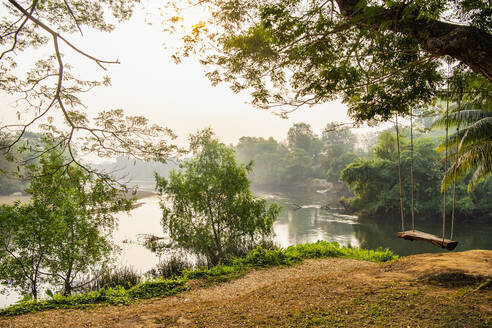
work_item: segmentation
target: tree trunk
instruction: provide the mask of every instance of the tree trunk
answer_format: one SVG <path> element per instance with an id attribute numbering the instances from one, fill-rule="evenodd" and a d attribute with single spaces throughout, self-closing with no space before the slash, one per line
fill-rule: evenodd
<path id="1" fill-rule="evenodd" d="M 34 299 L 37 300 L 38 296 L 37 288 L 37 284 L 34 280 L 31 284 L 31 293 Z"/>
<path id="2" fill-rule="evenodd" d="M 71 266 L 67 273 L 64 280 L 64 296 L 70 296 L 72 291 L 72 287 L 70 279 L 71 277 L 72 269 Z"/>
<path id="3" fill-rule="evenodd" d="M 440 57 L 447 55 L 462 62 L 475 72 L 483 76 L 492 82 L 492 35 L 472 26 L 462 26 L 425 18 L 419 19 L 416 14 L 411 17 L 403 17 L 403 6 L 396 7 L 398 8 L 387 9 L 382 7 L 372 8 L 376 10 L 367 21 L 363 19 L 357 22 L 357 24 L 371 27 L 378 30 L 382 23 L 390 21 L 394 22 L 388 28 L 393 31 L 409 36 L 416 39 L 424 50 L 430 54 Z M 358 0 L 336 0 L 342 15 L 348 19 L 359 18 L 359 9 L 357 9 Z"/>

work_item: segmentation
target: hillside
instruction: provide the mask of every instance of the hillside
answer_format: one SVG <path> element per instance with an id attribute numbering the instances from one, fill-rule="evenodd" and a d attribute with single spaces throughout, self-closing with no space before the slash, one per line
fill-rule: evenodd
<path id="1" fill-rule="evenodd" d="M 83 310 L 57 310 L 0 319 L 0 327 L 492 327 L 492 291 L 490 282 L 492 278 L 492 251 L 474 250 L 460 253 L 421 254 L 382 264 L 339 258 L 308 260 L 296 266 L 253 271 L 243 277 L 228 283 L 210 287 L 200 286 L 200 281 L 196 281 L 192 290 L 172 297 L 141 302 L 130 306 L 100 306 Z"/>

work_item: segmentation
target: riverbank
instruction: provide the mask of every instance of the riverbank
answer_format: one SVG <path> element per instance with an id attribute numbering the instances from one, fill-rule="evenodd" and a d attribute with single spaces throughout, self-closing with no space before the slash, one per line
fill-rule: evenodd
<path id="1" fill-rule="evenodd" d="M 492 275 L 492 251 L 474 250 L 460 253 L 424 254 L 405 257 L 383 264 L 344 258 L 311 259 L 289 267 L 279 267 L 262 270 L 253 270 L 241 278 L 215 286 L 204 288 L 198 279 L 192 286 L 191 290 L 168 298 L 147 300 L 128 306 L 98 306 L 84 310 L 57 310 L 0 319 L 0 327 L 318 327 L 490 327 L 492 323 L 492 291 L 489 286 Z"/>

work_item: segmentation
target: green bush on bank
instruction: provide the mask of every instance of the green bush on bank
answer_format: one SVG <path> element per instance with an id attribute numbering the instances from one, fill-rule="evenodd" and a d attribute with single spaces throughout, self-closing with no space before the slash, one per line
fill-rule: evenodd
<path id="1" fill-rule="evenodd" d="M 397 256 L 388 249 L 382 250 L 374 250 L 354 248 L 346 247 L 342 247 L 336 242 L 317 241 L 316 243 L 306 243 L 288 247 L 285 251 L 286 255 L 294 260 L 302 259 L 315 258 L 338 257 L 350 258 L 359 260 L 363 260 L 375 262 L 386 262 L 397 258 Z"/>
<path id="2" fill-rule="evenodd" d="M 127 292 L 122 286 L 112 288 L 103 288 L 97 291 L 88 292 L 71 296 L 66 296 L 55 294 L 52 298 L 39 301 L 33 300 L 23 301 L 3 309 L 0 309 L 0 316 L 9 316 L 22 314 L 26 313 L 43 311 L 52 309 L 85 307 L 92 304 L 103 303 L 115 305 L 126 305 L 130 304 L 131 300 Z"/>
<path id="3" fill-rule="evenodd" d="M 148 280 L 134 286 L 127 290 L 122 286 L 107 288 L 66 297 L 61 295 L 54 295 L 50 299 L 38 301 L 29 300 L 20 302 L 9 307 L 0 310 L 0 316 L 9 316 L 60 308 L 73 308 L 89 306 L 98 303 L 103 303 L 115 305 L 127 305 L 137 299 L 171 296 L 189 289 L 188 281 L 195 279 L 206 279 L 212 282 L 221 282 L 236 278 L 244 274 L 251 268 L 264 268 L 276 266 L 286 266 L 300 262 L 305 259 L 335 257 L 340 257 L 377 262 L 384 262 L 392 260 L 398 257 L 389 250 L 370 250 L 346 247 L 342 247 L 336 242 L 319 241 L 314 243 L 301 244 L 283 249 L 258 247 L 249 252 L 245 257 L 229 259 L 218 265 L 211 268 L 200 268 L 193 270 L 184 270 L 182 276 L 169 279 Z"/>
<path id="4" fill-rule="evenodd" d="M 144 299 L 156 297 L 161 297 L 170 296 L 189 289 L 189 287 L 187 284 L 188 279 L 182 278 L 178 278 L 176 279 L 166 279 L 150 280 L 137 285 L 128 290 L 128 294 L 131 298 L 138 299 Z"/>
<path id="5" fill-rule="evenodd" d="M 336 242 L 317 241 L 313 243 L 300 244 L 283 249 L 267 249 L 258 247 L 248 253 L 246 257 L 235 259 L 231 262 L 236 265 L 255 267 L 265 267 L 289 265 L 299 262 L 305 259 L 335 257 L 339 257 L 350 258 L 375 262 L 386 262 L 397 258 L 397 256 L 389 250 L 368 250 L 341 246 Z"/>

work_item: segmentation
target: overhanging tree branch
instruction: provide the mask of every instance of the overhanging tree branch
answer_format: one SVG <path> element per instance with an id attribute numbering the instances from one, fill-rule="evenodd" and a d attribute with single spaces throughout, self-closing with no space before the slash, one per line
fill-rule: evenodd
<path id="1" fill-rule="evenodd" d="M 5 56 L 16 49 L 16 38 L 29 21 L 37 28 L 48 34 L 49 39 L 39 34 L 32 37 L 32 44 L 43 44 L 52 39 L 53 54 L 49 59 L 36 62 L 36 67 L 29 72 L 26 82 L 15 75 L 2 74 L 2 89 L 10 94 L 23 93 L 22 100 L 26 102 L 34 117 L 22 124 L 9 124 L 0 126 L 0 131 L 5 132 L 7 142 L 0 145 L 0 150 L 6 153 L 18 148 L 13 147 L 20 143 L 28 129 L 43 118 L 49 123 L 40 125 L 48 135 L 56 137 L 59 144 L 63 145 L 72 158 L 66 165 L 76 163 L 87 169 L 76 156 L 75 143 L 82 139 L 84 146 L 76 151 L 95 152 L 101 156 L 126 155 L 141 159 L 155 159 L 163 161 L 171 155 L 184 152 L 175 145 L 169 144 L 167 140 L 174 140 L 176 137 L 170 129 L 156 125 L 150 126 L 144 116 L 124 116 L 121 110 L 111 110 L 100 113 L 95 119 L 95 126 L 90 125 L 86 115 L 72 108 L 83 105 L 77 94 L 91 89 L 96 86 L 111 83 L 106 76 L 102 82 L 77 80 L 70 72 L 70 65 L 65 65 L 60 46 L 64 44 L 76 52 L 92 61 L 105 71 L 108 64 L 119 64 L 119 60 L 103 60 L 84 51 L 72 43 L 63 35 L 56 31 L 56 26 L 68 31 L 77 29 L 82 33 L 81 25 L 85 24 L 101 29 L 110 29 L 102 17 L 96 21 L 79 20 L 66 0 L 58 6 L 70 27 L 54 21 L 60 19 L 51 17 L 38 0 L 33 0 L 30 7 L 24 8 L 18 0 L 8 0 L 12 13 L 18 11 L 20 15 L 12 25 L 7 26 L 7 32 L 11 31 L 12 49 L 4 51 L 2 55 L 7 62 L 14 63 L 11 57 Z M 58 128 L 51 117 L 47 117 L 47 112 L 59 111 L 66 123 L 67 129 Z M 89 0 L 80 4 L 84 9 L 86 14 L 94 10 Z M 21 128 L 11 136 L 6 134 L 14 128 Z M 129 15 L 123 6 L 119 15 Z M 55 25 L 51 26 L 41 18 L 43 14 L 48 15 L 45 20 Z M 30 157 L 35 157 L 44 153 L 42 149 Z M 10 72 L 5 66 L 0 66 L 2 72 Z M 72 81 L 73 85 L 66 87 L 67 81 Z M 49 82 L 50 77 L 56 78 L 56 82 Z M 16 27 L 15 35 L 12 27 Z M 19 164 L 26 163 L 21 160 Z"/>
<path id="2" fill-rule="evenodd" d="M 356 24 L 363 26 L 368 26 L 378 31 L 385 22 L 393 22 L 386 27 L 394 32 L 401 33 L 415 38 L 420 44 L 422 48 L 430 54 L 438 56 L 449 56 L 458 60 L 464 63 L 474 71 L 492 81 L 492 36 L 486 32 L 472 26 L 468 26 L 458 25 L 427 18 L 419 18 L 417 13 L 409 13 L 404 11 L 405 4 L 392 8 L 388 9 L 380 7 L 361 6 L 359 0 L 336 0 L 342 15 L 348 20 L 354 20 Z M 370 18 L 365 20 L 360 18 L 368 10 L 375 13 Z"/>

